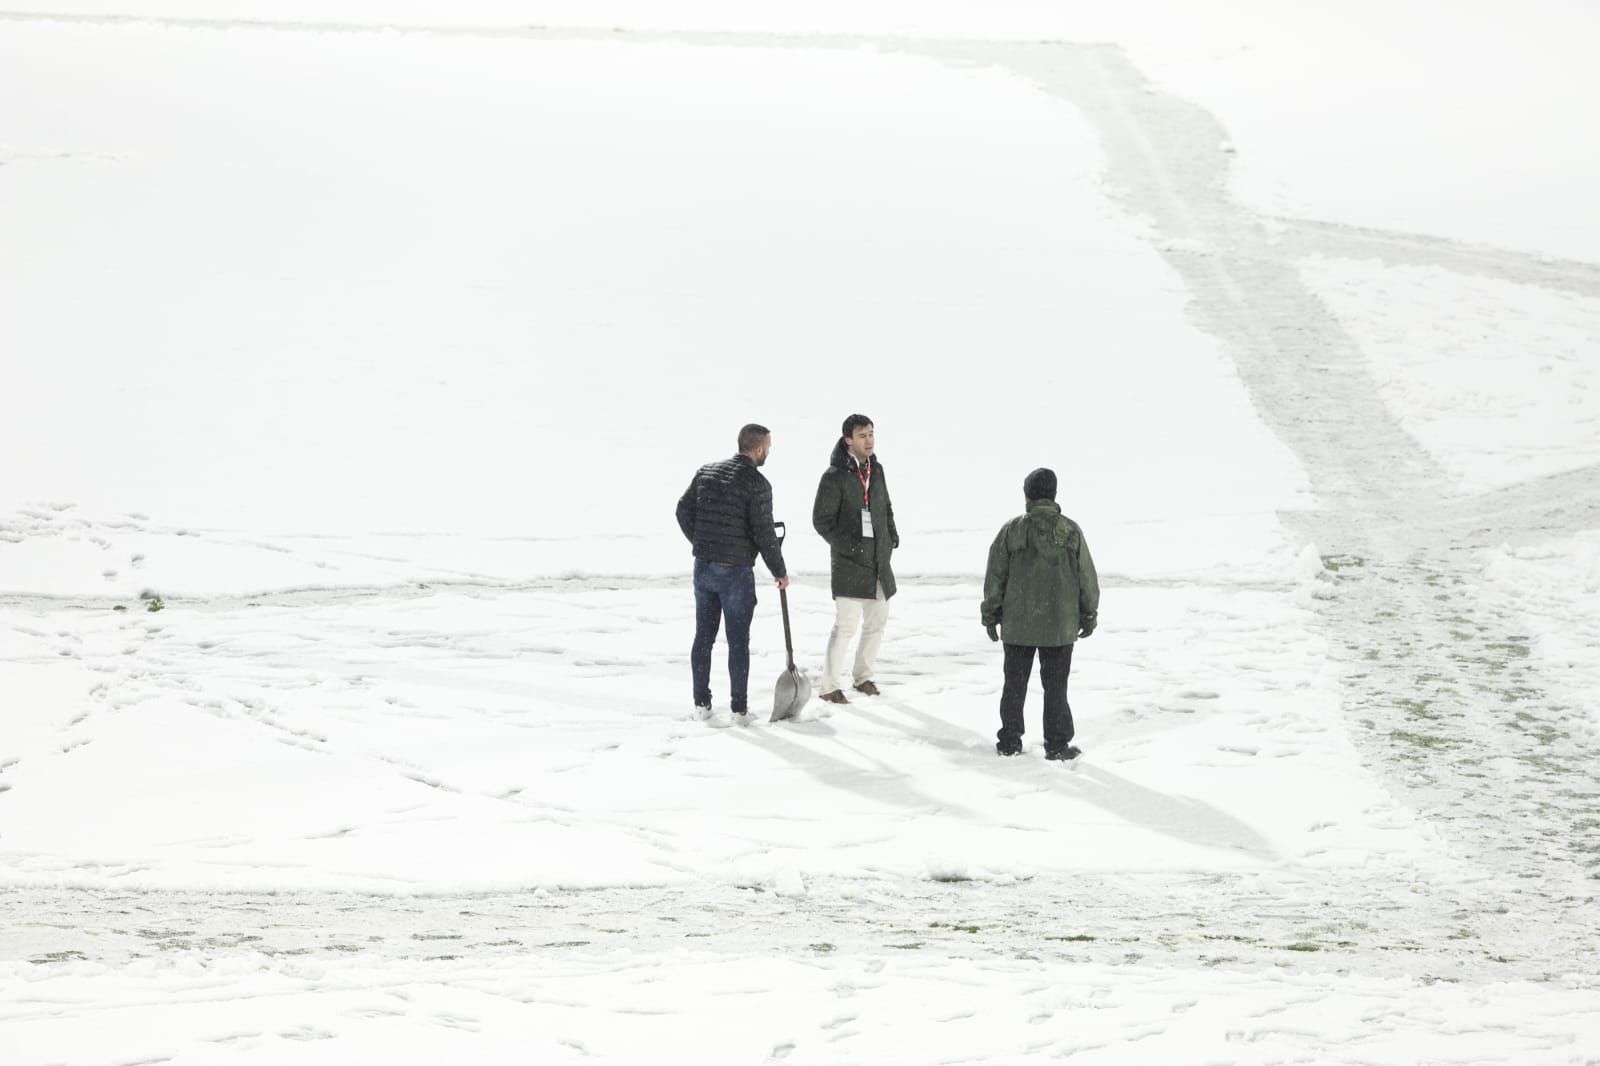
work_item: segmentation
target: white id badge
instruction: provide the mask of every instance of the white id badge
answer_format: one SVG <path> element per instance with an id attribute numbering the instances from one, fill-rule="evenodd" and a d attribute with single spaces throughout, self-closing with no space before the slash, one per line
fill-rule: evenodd
<path id="1" fill-rule="evenodd" d="M 869 509 L 864 507 L 861 512 L 862 520 L 862 528 L 861 532 L 863 539 L 870 539 L 874 538 L 872 515 Z"/>

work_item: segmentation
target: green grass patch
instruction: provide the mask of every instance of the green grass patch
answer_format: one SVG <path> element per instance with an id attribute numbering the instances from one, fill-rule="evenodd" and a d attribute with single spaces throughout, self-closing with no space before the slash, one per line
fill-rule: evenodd
<path id="1" fill-rule="evenodd" d="M 1394 730 L 1389 733 L 1390 739 L 1416 747 L 1434 750 L 1443 750 L 1459 746 L 1460 742 L 1444 737 L 1401 730 Z"/>
<path id="2" fill-rule="evenodd" d="M 1408 715 L 1416 718 L 1429 719 L 1437 719 L 1442 716 L 1432 709 L 1432 699 L 1400 698 L 1397 702 L 1398 706 L 1404 709 Z"/>
<path id="3" fill-rule="evenodd" d="M 33 965 L 43 965 L 51 963 L 74 961 L 87 961 L 88 957 L 82 952 L 75 950 L 63 950 L 49 953 L 29 960 Z"/>

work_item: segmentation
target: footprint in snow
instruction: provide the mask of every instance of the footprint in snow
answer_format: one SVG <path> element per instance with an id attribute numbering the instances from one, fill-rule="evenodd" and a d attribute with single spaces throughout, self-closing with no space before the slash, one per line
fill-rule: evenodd
<path id="1" fill-rule="evenodd" d="M 207 1043 L 224 1044 L 257 1039 L 263 1034 L 258 1031 L 251 1031 L 231 1034 L 223 1036 L 205 1038 Z"/>

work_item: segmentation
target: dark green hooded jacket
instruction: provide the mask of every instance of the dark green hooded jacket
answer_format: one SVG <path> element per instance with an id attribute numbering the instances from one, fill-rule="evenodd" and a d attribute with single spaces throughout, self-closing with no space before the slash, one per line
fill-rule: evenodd
<path id="1" fill-rule="evenodd" d="M 863 491 L 856 462 L 841 439 L 836 442 L 827 471 L 821 477 L 813 508 L 813 527 L 830 545 L 832 596 L 874 600 L 878 583 L 882 583 L 885 599 L 895 595 L 896 586 L 891 567 L 891 555 L 899 543 L 890 495 L 881 464 L 875 456 L 869 459 L 870 479 L 868 486 L 874 537 L 868 540 L 862 536 Z"/>
<path id="2" fill-rule="evenodd" d="M 1003 525 L 989 552 L 981 619 L 985 626 L 999 623 L 1004 643 L 1051 648 L 1076 642 L 1081 627 L 1096 625 L 1099 595 L 1098 577 L 1080 526 L 1062 515 L 1054 500 L 1029 501 L 1027 512 Z"/>

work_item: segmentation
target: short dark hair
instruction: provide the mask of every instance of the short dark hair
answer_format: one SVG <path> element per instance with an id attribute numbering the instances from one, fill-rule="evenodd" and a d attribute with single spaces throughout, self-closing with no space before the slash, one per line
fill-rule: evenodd
<path id="1" fill-rule="evenodd" d="M 1023 487 L 1026 500 L 1055 500 L 1057 492 L 1057 475 L 1049 468 L 1037 468 L 1026 476 Z"/>
<path id="2" fill-rule="evenodd" d="M 870 418 L 862 414 L 850 414 L 843 422 L 841 434 L 845 438 L 851 438 L 857 428 L 866 427 L 872 427 L 874 424 Z"/>
<path id="3" fill-rule="evenodd" d="M 738 450 L 742 453 L 747 453 L 760 445 L 762 441 L 770 435 L 770 431 L 767 427 L 754 423 L 742 426 L 738 436 Z"/>

